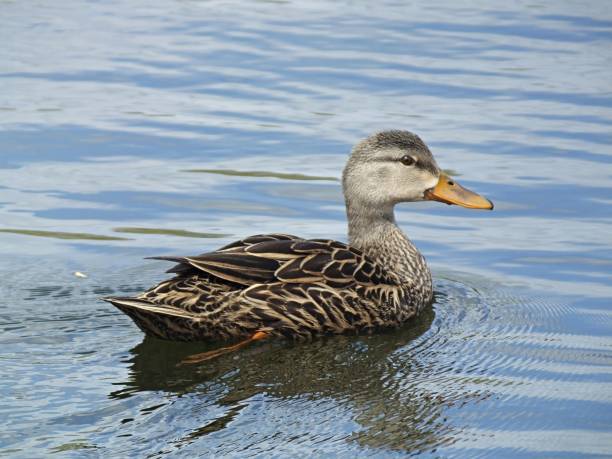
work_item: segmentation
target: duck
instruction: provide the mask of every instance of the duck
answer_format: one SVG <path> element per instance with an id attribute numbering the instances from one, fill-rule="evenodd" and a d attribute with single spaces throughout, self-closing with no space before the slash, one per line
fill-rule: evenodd
<path id="1" fill-rule="evenodd" d="M 146 335 L 167 340 L 231 344 L 187 358 L 185 363 L 196 363 L 239 349 L 255 341 L 274 338 L 300 340 L 335 334 L 370 334 L 378 330 L 401 327 L 433 302 L 432 276 L 424 257 L 397 224 L 394 213 L 396 204 L 407 202 L 432 201 L 474 209 L 492 210 L 494 206 L 490 200 L 463 187 L 440 169 L 429 148 L 418 135 L 406 130 L 387 130 L 374 134 L 354 145 L 342 174 L 342 186 L 348 224 L 348 243 L 330 239 L 310 239 L 282 233 L 254 235 L 229 244 L 214 251 L 194 256 L 161 256 L 152 258 L 176 263 L 167 272 L 175 275 L 135 297 L 109 297 L 103 298 L 128 316 Z"/>

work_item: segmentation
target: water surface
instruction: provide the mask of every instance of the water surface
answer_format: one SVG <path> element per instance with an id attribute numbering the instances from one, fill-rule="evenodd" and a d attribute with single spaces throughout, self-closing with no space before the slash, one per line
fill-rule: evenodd
<path id="1" fill-rule="evenodd" d="M 0 282 L 1 373 L 0 454 L 10 457 L 406 457 L 609 457 L 612 445 L 612 15 L 606 2 L 429 2 L 420 6 L 387 0 L 380 2 L 197 2 L 0 2 Z M 435 277 L 436 301 L 416 322 L 400 330 L 366 337 L 332 337 L 309 343 L 263 343 L 199 366 L 176 366 L 184 356 L 202 351 L 202 345 L 147 340 L 128 318 L 98 298 L 104 295 L 136 293 L 165 277 L 166 264 L 144 256 L 202 253 L 251 234 L 273 232 L 347 239 L 339 177 L 352 143 L 384 127 L 410 129 L 424 137 L 442 167 L 451 169 L 461 182 L 495 201 L 495 212 L 485 213 L 428 203 L 398 205 L 397 219 L 428 259 Z"/>

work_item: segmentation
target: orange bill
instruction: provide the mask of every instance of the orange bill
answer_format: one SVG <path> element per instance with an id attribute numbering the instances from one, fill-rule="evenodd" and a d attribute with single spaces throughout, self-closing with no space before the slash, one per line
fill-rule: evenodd
<path id="1" fill-rule="evenodd" d="M 436 186 L 430 189 L 425 192 L 425 199 L 439 201 L 448 204 L 453 204 L 468 208 L 477 209 L 483 209 L 492 210 L 494 206 L 492 202 L 482 196 L 463 187 L 445 174 L 440 174 L 439 180 Z"/>

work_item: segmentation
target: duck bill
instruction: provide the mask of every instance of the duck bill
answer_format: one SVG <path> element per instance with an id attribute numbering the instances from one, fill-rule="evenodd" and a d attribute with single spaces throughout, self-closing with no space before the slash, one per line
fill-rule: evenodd
<path id="1" fill-rule="evenodd" d="M 424 195 L 425 199 L 439 201 L 450 205 L 452 204 L 473 209 L 481 209 L 492 210 L 494 206 L 492 202 L 482 196 L 463 187 L 445 174 L 441 174 L 438 182 L 436 186 L 426 191 Z"/>

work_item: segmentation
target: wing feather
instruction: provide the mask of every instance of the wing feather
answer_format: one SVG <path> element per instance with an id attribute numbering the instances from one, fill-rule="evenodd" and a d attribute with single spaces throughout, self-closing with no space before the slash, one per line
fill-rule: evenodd
<path id="1" fill-rule="evenodd" d="M 251 236 L 241 240 L 234 242 L 223 247 L 217 251 L 220 251 L 242 247 L 247 247 L 256 244 L 260 242 L 281 241 L 292 240 L 296 240 L 303 239 L 296 236 L 286 234 L 276 233 L 272 233 L 270 234 L 263 234 Z"/>
<path id="2" fill-rule="evenodd" d="M 380 284 L 396 284 L 395 279 L 383 272 L 382 268 L 358 250 L 338 241 L 320 239 L 312 240 L 300 239 L 294 236 L 279 234 L 253 236 L 226 246 L 216 251 L 190 257 L 155 257 L 161 259 L 179 262 L 171 271 L 180 274 L 202 274 L 220 280 L 247 287 L 258 284 L 282 283 L 323 283 L 335 288 L 346 288 L 359 284 L 368 286 Z"/>

